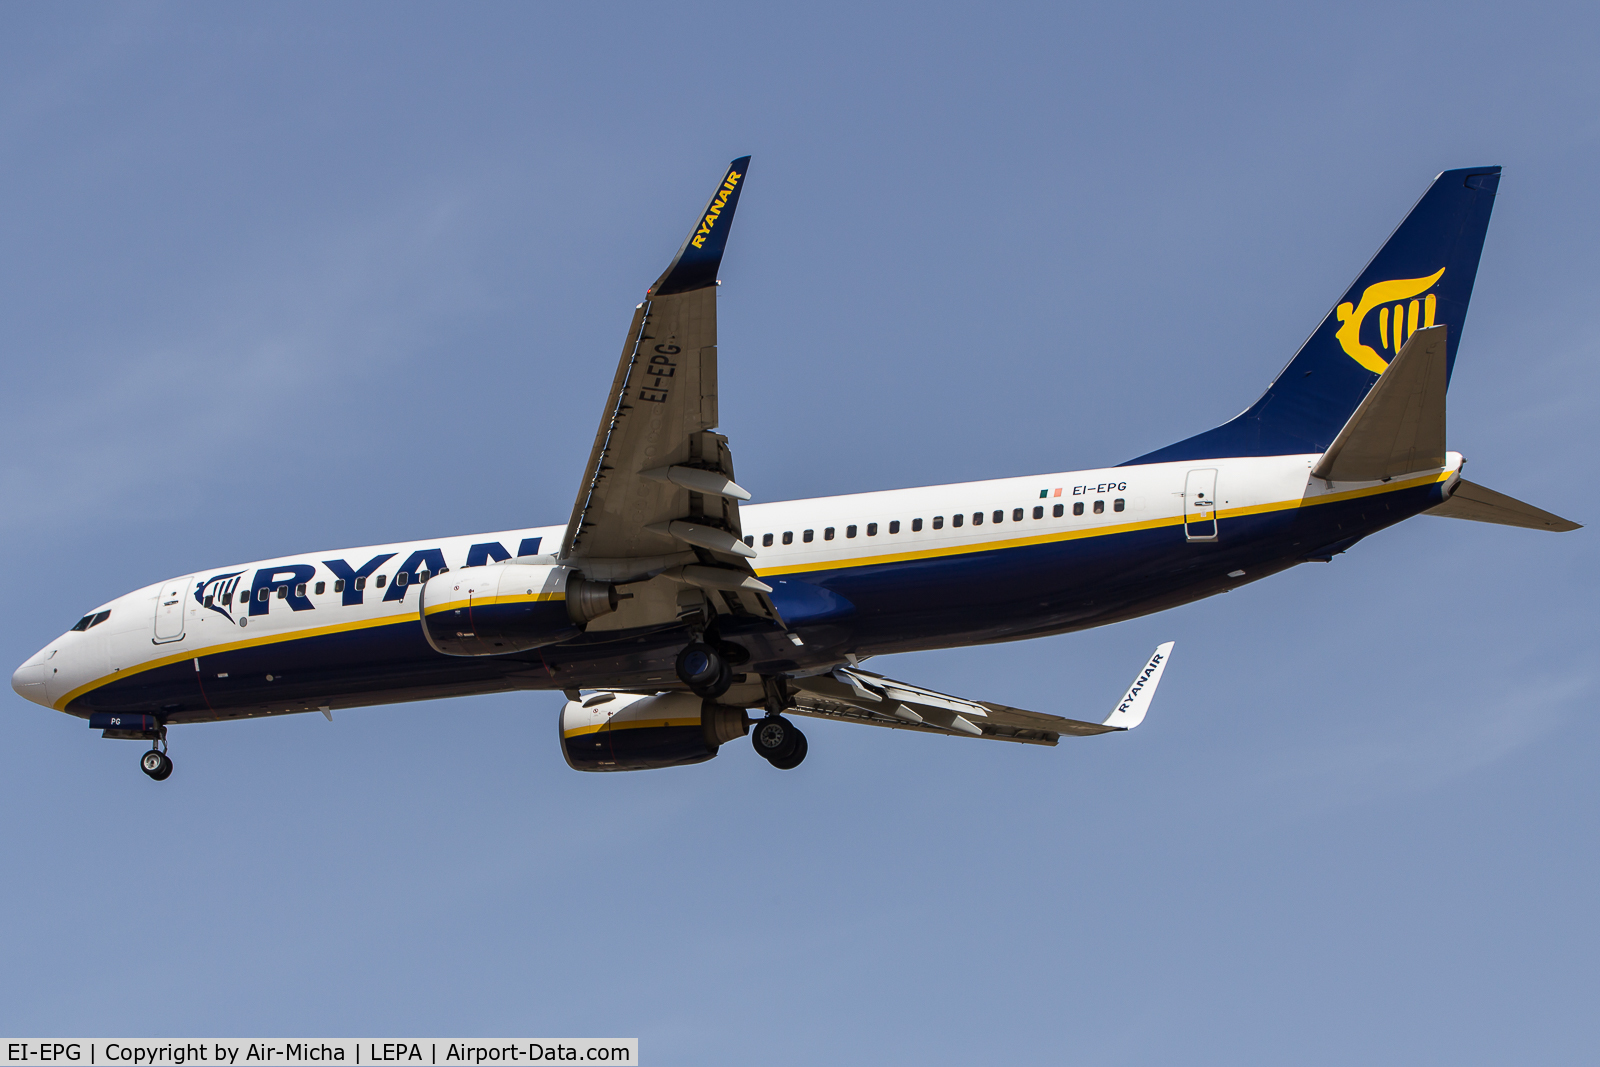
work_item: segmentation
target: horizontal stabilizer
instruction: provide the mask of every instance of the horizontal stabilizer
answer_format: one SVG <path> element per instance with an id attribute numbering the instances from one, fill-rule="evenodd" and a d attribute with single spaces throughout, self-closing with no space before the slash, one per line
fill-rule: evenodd
<path id="1" fill-rule="evenodd" d="M 1562 532 L 1580 529 L 1581 525 L 1461 478 L 1452 495 L 1441 504 L 1428 510 L 1426 514 L 1511 526 Z"/>
<path id="2" fill-rule="evenodd" d="M 1442 467 L 1445 463 L 1446 390 L 1448 382 L 1447 326 L 1441 325 L 1417 330 L 1405 342 L 1313 469 L 1314 476 L 1331 481 L 1380 481 L 1411 472 Z"/>

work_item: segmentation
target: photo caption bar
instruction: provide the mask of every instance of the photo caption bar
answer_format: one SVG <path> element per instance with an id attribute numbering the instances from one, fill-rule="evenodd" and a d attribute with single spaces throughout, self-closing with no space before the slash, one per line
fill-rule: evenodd
<path id="1" fill-rule="evenodd" d="M 3 1039 L 4 1065 L 68 1067 L 187 1067 L 198 1064 L 207 1067 L 328 1067 L 335 1064 L 351 1067 L 477 1067 L 557 1063 L 638 1065 L 638 1038 L 592 1039 L 561 1039 L 105 1039 Z"/>

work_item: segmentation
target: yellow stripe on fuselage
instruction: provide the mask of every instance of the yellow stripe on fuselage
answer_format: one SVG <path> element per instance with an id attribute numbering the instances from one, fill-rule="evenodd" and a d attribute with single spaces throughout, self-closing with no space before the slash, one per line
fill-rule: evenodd
<path id="1" fill-rule="evenodd" d="M 759 577 L 843 569 L 1001 550 L 1182 525 L 1186 522 L 1182 515 L 1159 519 L 1117 524 L 984 542 L 960 544 L 795 565 L 755 569 Z M 1403 481 L 1329 494 L 1313 499 L 1292 500 L 1220 510 L 1215 513 L 1217 519 L 1260 514 L 1353 499 L 1445 481 L 1453 472 L 1445 471 Z"/>
<path id="2" fill-rule="evenodd" d="M 1183 516 L 1166 518 L 1030 536 L 804 564 L 758 569 L 756 574 L 766 576 L 842 569 L 992 551 L 1182 525 Z M 416 621 L 418 615 L 407 614 L 271 634 L 170 655 L 81 685 L 52 704 L 56 710 L 64 710 L 76 698 L 119 679 L 200 656 L 375 627 Z M 1410 479 L 1324 495 L 1311 500 L 1304 498 L 1219 510 L 1215 513 L 1218 519 L 1270 513 L 1400 491 L 1447 480 L 1454 471 L 1443 471 Z M 475 603 L 565 599 L 564 592 L 489 598 Z M 467 602 L 459 601 L 429 609 L 428 615 Z"/>
<path id="3" fill-rule="evenodd" d="M 186 651 L 169 655 L 122 670 L 75 688 L 52 705 L 57 710 L 64 710 L 72 701 L 89 692 L 117 680 L 184 661 L 249 648 L 382 626 L 416 622 L 418 617 L 410 612 L 401 615 L 347 622 L 265 635 L 199 648 L 192 646 Z"/>

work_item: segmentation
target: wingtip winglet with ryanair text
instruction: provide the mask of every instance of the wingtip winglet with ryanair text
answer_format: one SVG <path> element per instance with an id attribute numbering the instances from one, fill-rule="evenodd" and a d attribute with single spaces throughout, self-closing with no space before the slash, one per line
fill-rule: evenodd
<path id="1" fill-rule="evenodd" d="M 746 156 L 731 163 L 669 265 L 636 308 L 566 524 L 296 555 L 207 568 L 138 589 L 97 606 L 13 673 L 15 692 L 115 738 L 148 741 L 140 767 L 156 781 L 170 776 L 169 728 L 184 725 L 513 690 L 563 691 L 556 738 L 568 766 L 585 771 L 635 770 L 701 763 L 741 736 L 778 769 L 798 767 L 809 745 L 795 718 L 821 718 L 911 731 L 1048 746 L 1063 738 L 1129 730 L 1143 722 L 1174 648 L 1163 642 L 1107 717 L 1080 718 L 959 697 L 877 675 L 860 666 L 871 656 L 1060 634 L 1129 619 L 1225 592 L 1308 561 L 1327 561 L 1382 529 L 1423 513 L 1559 532 L 1577 524 L 1462 478 L 1463 456 L 1446 448 L 1446 397 L 1500 175 L 1498 166 L 1443 171 L 1259 399 L 1234 419 L 1118 466 L 774 503 L 755 503 L 735 478 L 729 438 L 718 431 L 717 275 L 750 167 Z"/>

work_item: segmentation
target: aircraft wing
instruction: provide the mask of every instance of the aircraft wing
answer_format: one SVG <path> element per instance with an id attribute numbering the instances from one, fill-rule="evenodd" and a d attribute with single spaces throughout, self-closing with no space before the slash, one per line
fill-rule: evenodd
<path id="1" fill-rule="evenodd" d="M 678 604 L 667 594 L 675 587 L 700 590 L 716 611 L 778 618 L 749 562 L 756 553 L 743 544 L 737 503 L 750 495 L 736 483 L 727 438 L 717 433 L 717 275 L 750 157 L 734 160 L 676 256 L 636 308 L 559 556 L 598 578 L 640 582 L 660 578 L 600 624 L 605 628 L 664 621 L 678 613 Z"/>
<path id="2" fill-rule="evenodd" d="M 1107 717 L 1099 721 L 1080 720 L 953 696 L 851 667 L 834 670 L 831 674 L 791 680 L 792 713 L 894 728 L 1052 746 L 1064 735 L 1084 736 L 1131 729 L 1142 723 L 1173 649 L 1173 641 L 1161 644 L 1137 674 L 1133 683 Z"/>

